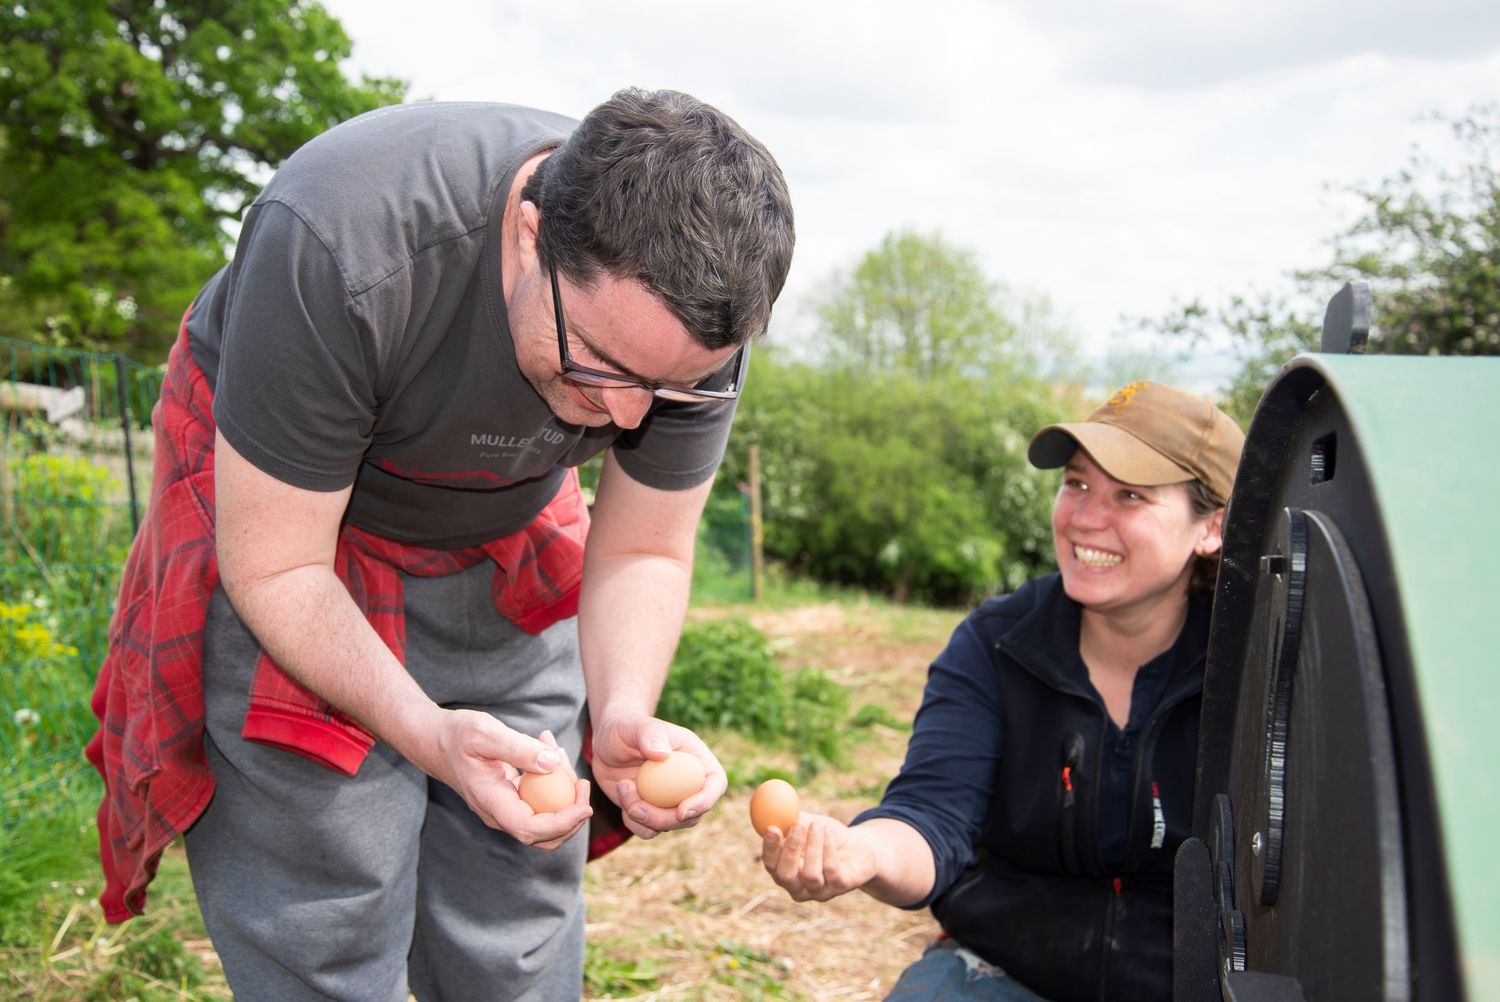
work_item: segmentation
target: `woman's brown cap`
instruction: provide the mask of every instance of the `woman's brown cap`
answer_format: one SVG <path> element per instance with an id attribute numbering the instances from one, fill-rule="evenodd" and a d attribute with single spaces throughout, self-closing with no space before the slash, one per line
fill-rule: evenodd
<path id="1" fill-rule="evenodd" d="M 1121 388 L 1108 401 L 1092 413 L 1085 422 L 1049 425 L 1034 434 L 1027 451 L 1031 464 L 1040 469 L 1062 468 L 1080 445 L 1106 473 L 1124 484 L 1155 486 L 1198 479 L 1222 499 L 1229 499 L 1244 440 L 1243 432 L 1231 418 L 1207 400 L 1176 388 L 1151 381 L 1138 381 Z"/>

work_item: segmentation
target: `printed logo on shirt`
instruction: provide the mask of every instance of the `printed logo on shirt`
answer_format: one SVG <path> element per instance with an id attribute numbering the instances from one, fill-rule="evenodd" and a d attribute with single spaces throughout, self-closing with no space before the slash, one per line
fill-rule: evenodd
<path id="1" fill-rule="evenodd" d="M 554 446 L 564 441 L 565 435 L 553 428 L 547 427 L 532 436 L 518 436 L 494 433 L 472 432 L 470 438 L 470 445 L 479 449 L 479 459 L 495 459 L 507 454 L 512 455 L 523 452 L 541 453 L 540 441 Z"/>

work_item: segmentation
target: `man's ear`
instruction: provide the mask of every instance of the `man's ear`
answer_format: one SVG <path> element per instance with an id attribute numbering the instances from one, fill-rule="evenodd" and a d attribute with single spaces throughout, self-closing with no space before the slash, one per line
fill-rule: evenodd
<path id="1" fill-rule="evenodd" d="M 532 201 L 523 200 L 518 203 L 517 232 L 518 247 L 521 252 L 523 261 L 527 267 L 537 259 L 537 239 L 540 218 L 539 209 Z"/>

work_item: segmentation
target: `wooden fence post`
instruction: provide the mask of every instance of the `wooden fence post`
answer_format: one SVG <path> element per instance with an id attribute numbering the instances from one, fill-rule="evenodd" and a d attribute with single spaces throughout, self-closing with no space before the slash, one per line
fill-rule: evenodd
<path id="1" fill-rule="evenodd" d="M 751 443 L 748 450 L 748 469 L 750 510 L 752 597 L 758 603 L 763 597 L 763 528 L 762 515 L 759 446 Z"/>

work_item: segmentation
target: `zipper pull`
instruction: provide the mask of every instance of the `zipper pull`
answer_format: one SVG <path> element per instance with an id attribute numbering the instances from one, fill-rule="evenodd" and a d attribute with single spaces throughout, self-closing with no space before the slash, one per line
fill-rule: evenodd
<path id="1" fill-rule="evenodd" d="M 1082 734 L 1072 733 L 1065 737 L 1062 747 L 1062 758 L 1061 779 L 1063 790 L 1062 804 L 1064 808 L 1072 807 L 1075 801 L 1075 795 L 1073 785 L 1073 772 L 1079 765 L 1083 750 L 1084 742 Z"/>
<path id="2" fill-rule="evenodd" d="M 1069 873 L 1079 873 L 1077 853 L 1077 814 L 1075 787 L 1075 773 L 1080 765 L 1084 749 L 1084 739 L 1080 733 L 1072 733 L 1065 736 L 1061 749 L 1061 758 L 1058 821 L 1059 848 L 1064 869 Z"/>

